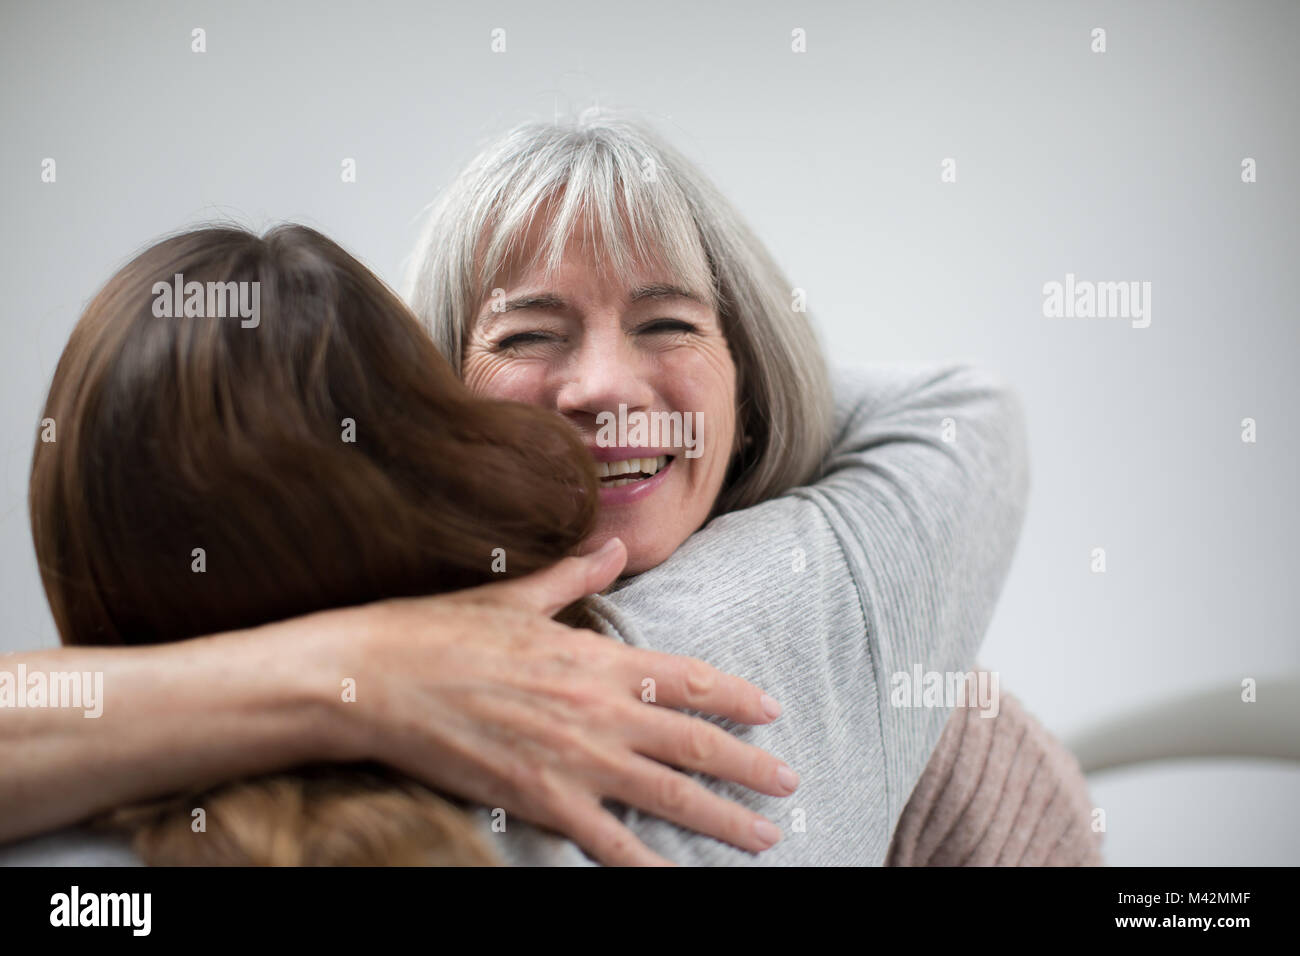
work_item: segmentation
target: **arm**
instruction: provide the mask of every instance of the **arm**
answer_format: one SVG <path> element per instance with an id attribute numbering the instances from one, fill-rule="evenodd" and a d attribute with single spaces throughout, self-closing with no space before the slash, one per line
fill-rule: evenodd
<path id="1" fill-rule="evenodd" d="M 294 621 L 264 634 L 250 631 L 150 647 L 120 648 L 71 647 L 0 657 L 0 670 L 16 673 L 21 663 L 28 672 L 99 672 L 103 673 L 103 713 L 88 719 L 81 709 L 5 707 L 0 715 L 0 843 L 77 821 L 111 807 L 193 785 L 200 786 L 328 756 L 336 738 L 328 732 L 334 721 L 320 688 L 326 677 L 313 666 L 320 658 L 301 654 L 301 642 L 315 630 L 334 626 L 328 614 Z"/>
<path id="2" fill-rule="evenodd" d="M 803 776 L 798 796 L 783 805 L 762 795 L 737 793 L 726 784 L 710 784 L 786 825 L 788 838 L 761 858 L 764 863 L 882 863 L 893 828 L 944 727 L 951 708 L 890 706 L 894 673 L 970 670 L 1018 540 L 1028 486 L 1024 424 L 1018 401 L 1002 383 L 980 370 L 960 365 L 904 369 L 881 367 L 836 377 L 836 437 L 822 478 L 814 484 L 753 508 L 720 517 L 694 536 L 665 564 L 639 576 L 601 603 L 610 630 L 634 645 L 699 656 L 716 667 L 748 677 L 784 702 L 783 720 L 769 726 L 734 728 L 739 737 L 783 757 Z M 749 862 L 729 848 L 693 839 L 658 820 L 640 820 L 634 829 L 650 846 L 676 860 L 710 863 Z M 944 441 L 947 418 L 955 429 L 952 442 Z"/>
<path id="3" fill-rule="evenodd" d="M 514 615 L 451 609 L 448 596 L 324 613 L 307 629 L 289 622 L 259 629 L 261 640 L 279 634 L 278 661 L 318 661 L 328 700 L 296 701 L 274 726 L 256 715 L 276 712 L 277 679 L 217 645 L 187 673 L 164 671 L 164 685 L 152 657 L 118 658 L 123 686 L 139 688 L 122 718 L 123 734 L 105 760 L 57 711 L 27 712 L 22 732 L 0 728 L 0 756 L 23 758 L 33 770 L 0 789 L 0 805 L 13 836 L 70 821 L 115 802 L 321 756 L 380 759 L 450 792 L 499 807 L 562 831 L 604 862 L 654 862 L 660 860 L 599 809 L 600 795 L 627 794 L 626 802 L 752 850 L 758 813 L 727 803 L 726 795 L 785 818 L 788 810 L 769 798 L 790 791 L 777 780 L 778 760 L 700 722 L 626 699 L 648 673 L 658 680 L 659 703 L 766 725 L 758 688 L 684 658 L 623 648 L 553 625 L 543 616 L 609 581 L 564 582 L 551 597 L 527 594 L 525 581 L 482 588 L 486 603 L 515 606 Z M 826 732 L 809 722 L 831 720 L 827 727 L 862 727 L 861 740 L 831 750 L 862 785 L 836 808 L 824 758 L 808 753 L 819 786 L 794 809 L 809 813 L 808 838 L 827 836 L 826 812 L 848 819 L 856 806 L 869 823 L 864 836 L 820 841 L 856 858 L 882 858 L 890 830 L 942 726 L 942 714 L 927 712 L 883 719 L 877 692 L 886 654 L 895 659 L 926 626 L 903 618 L 901 634 L 891 633 L 889 615 L 867 603 L 864 581 L 875 572 L 888 589 L 892 567 L 857 568 L 857 520 L 867 529 L 878 508 L 891 517 L 891 480 L 903 478 L 918 450 L 924 460 L 913 494 L 948 496 L 959 510 L 1024 465 L 1015 404 L 1000 387 L 955 380 L 883 370 L 840 392 L 839 436 L 825 478 L 817 486 L 712 523 L 661 568 L 641 576 L 607 608 L 611 623 L 631 644 L 735 663 L 750 674 L 771 674 L 775 684 L 815 704 L 755 735 L 740 727 L 736 737 L 769 742 L 797 760 L 807 742 Z M 411 648 L 417 638 L 423 649 L 474 646 L 499 652 L 480 660 L 478 695 L 457 689 L 448 658 L 440 670 Z M 502 662 L 522 648 L 532 653 L 528 689 L 515 692 L 540 710 L 493 708 Z M 929 475 L 942 412 L 956 409 L 956 421 L 976 424 L 965 450 Z M 738 788 L 712 794 L 653 761 L 705 771 L 768 794 L 756 800 Z M 63 785 L 61 800 L 41 808 L 48 787 L 75 780 L 98 759 L 104 791 Z M 216 695 L 193 721 L 195 691 L 212 682 L 213 667 L 241 693 Z M 339 710 L 339 677 L 353 674 L 378 693 L 361 695 L 362 706 Z M 862 683 L 850 693 L 821 694 L 828 684 L 818 667 Z M 941 573 L 910 584 L 925 600 L 949 583 Z M 219 713 L 234 743 L 214 746 L 207 719 Z M 985 455 L 969 489 L 952 480 Z M 889 751 L 906 767 L 889 778 L 880 766 Z M 977 645 L 983 626 L 947 644 Z M 916 522 L 934 544 L 934 522 L 922 513 Z M 64 656 L 60 669 L 97 669 L 91 666 Z M 989 550 L 1009 559 L 1010 545 L 999 538 Z M 673 826 L 664 845 L 675 849 L 683 834 Z M 846 624 L 868 640 L 841 640 Z M 558 734 L 538 725 L 554 726 L 555 702 L 561 705 Z M 1009 439 L 1006 456 L 996 453 L 998 435 Z M 519 736 L 513 751 L 499 744 L 512 733 Z M 1018 529 L 1020 500 L 1009 490 Z M 685 844 L 673 859 L 692 860 Z M 755 528 L 766 544 L 754 552 Z"/>
<path id="4" fill-rule="evenodd" d="M 875 412 L 859 405 L 849 414 L 844 445 L 831 456 L 827 478 L 807 494 L 830 515 L 862 596 L 868 637 L 877 651 L 876 675 L 882 689 L 890 689 L 896 673 L 970 672 L 1010 567 L 1023 522 L 1029 491 L 1028 448 L 1023 411 L 1013 391 L 994 375 L 969 365 L 914 370 L 880 395 Z M 943 730 L 952 708 L 881 707 L 889 774 L 891 819 L 896 821 Z M 866 467 L 863 483 L 855 488 L 854 473 Z"/>
<path id="5" fill-rule="evenodd" d="M 625 647 L 593 634 L 558 625 L 549 617 L 579 597 L 605 587 L 622 568 L 627 554 L 618 543 L 590 556 L 568 559 L 532 576 L 459 593 L 328 611 L 241 632 L 141 648 L 69 648 L 7 656 L 0 670 L 103 672 L 104 715 L 88 720 L 80 709 L 0 708 L 0 841 L 13 840 L 83 819 L 109 807 L 308 762 L 378 760 L 433 786 L 561 831 L 602 862 L 662 863 L 599 805 L 606 792 L 641 793 L 639 805 L 752 850 L 763 848 L 753 830 L 758 814 L 711 793 L 665 808 L 662 799 L 680 773 L 638 755 L 648 749 L 667 764 L 701 767 L 690 725 L 698 724 L 716 739 L 713 772 L 780 794 L 776 760 L 698 720 L 638 705 L 639 675 L 651 668 L 661 679 L 665 701 L 756 723 L 769 721 L 759 688 L 694 661 Z M 356 703 L 342 702 L 343 679 L 356 680 Z"/>
<path id="6" fill-rule="evenodd" d="M 1075 757 L 1010 694 L 1001 693 L 997 715 L 991 718 L 972 705 L 957 706 L 907 803 L 891 842 L 887 866 L 1101 866 L 1101 834 L 1092 829 L 1093 806 L 1086 780 Z"/>

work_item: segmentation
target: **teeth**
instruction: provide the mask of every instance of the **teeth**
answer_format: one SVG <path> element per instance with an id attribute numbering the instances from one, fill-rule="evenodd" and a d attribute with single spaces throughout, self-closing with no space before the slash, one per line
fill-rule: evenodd
<path id="1" fill-rule="evenodd" d="M 602 481 L 603 487 L 614 487 L 645 479 L 637 478 L 619 478 L 617 476 L 643 474 L 651 477 L 668 464 L 668 456 L 662 455 L 655 458 L 633 458 L 622 460 L 596 463 L 598 477 L 602 479 L 615 478 L 615 481 Z"/>

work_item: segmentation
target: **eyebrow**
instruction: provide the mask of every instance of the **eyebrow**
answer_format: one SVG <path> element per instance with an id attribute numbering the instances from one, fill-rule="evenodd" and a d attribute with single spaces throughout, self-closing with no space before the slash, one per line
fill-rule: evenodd
<path id="1" fill-rule="evenodd" d="M 567 300 L 555 293 L 545 292 L 508 299 L 499 309 L 490 308 L 480 316 L 479 321 L 485 325 L 510 312 L 524 310 L 535 310 L 561 312 L 571 309 Z M 669 284 L 652 284 L 635 288 L 629 296 L 629 302 L 633 303 L 650 300 L 662 300 L 680 298 L 707 305 L 700 296 L 682 287 Z"/>
<path id="2" fill-rule="evenodd" d="M 567 310 L 569 306 L 566 300 L 554 293 L 543 293 L 519 297 L 508 300 L 498 309 L 490 305 L 479 317 L 479 323 L 485 326 L 506 314 L 510 312 L 522 310 L 538 310 L 559 312 Z"/>
<path id="3" fill-rule="evenodd" d="M 682 287 L 668 284 L 654 284 L 635 288 L 630 297 L 631 302 L 677 298 L 687 299 L 703 305 L 706 304 L 700 296 Z"/>

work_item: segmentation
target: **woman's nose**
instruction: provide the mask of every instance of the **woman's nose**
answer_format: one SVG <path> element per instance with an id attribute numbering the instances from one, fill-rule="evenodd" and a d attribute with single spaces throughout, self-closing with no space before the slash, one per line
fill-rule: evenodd
<path id="1" fill-rule="evenodd" d="M 648 408 L 654 395 L 635 353 L 619 337 L 607 337 L 585 342 L 568 363 L 566 379 L 556 394 L 558 411 L 582 424 L 602 412 L 618 413 L 619 405 L 626 405 L 629 411 Z"/>

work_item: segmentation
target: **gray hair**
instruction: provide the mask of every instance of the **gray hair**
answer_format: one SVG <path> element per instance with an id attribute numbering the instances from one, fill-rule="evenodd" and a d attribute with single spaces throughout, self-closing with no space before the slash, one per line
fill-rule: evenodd
<path id="1" fill-rule="evenodd" d="M 427 224 L 412 258 L 405 289 L 406 299 L 455 369 L 461 370 L 465 335 L 501 268 L 514 256 L 526 253 L 549 270 L 559 267 L 568 238 L 580 223 L 596 232 L 606 261 L 622 276 L 628 276 L 637 262 L 660 261 L 678 281 L 716 307 L 737 369 L 739 445 L 714 513 L 750 506 L 810 480 L 829 449 L 832 407 L 827 369 L 807 313 L 793 309 L 793 289 L 756 235 L 703 174 L 643 123 L 624 117 L 590 111 L 571 121 L 521 124 L 480 153 L 431 207 Z M 524 235 L 541 210 L 548 209 L 541 248 L 523 250 Z"/>

